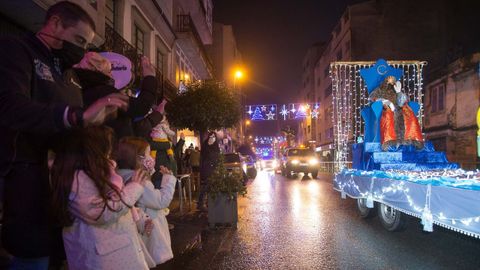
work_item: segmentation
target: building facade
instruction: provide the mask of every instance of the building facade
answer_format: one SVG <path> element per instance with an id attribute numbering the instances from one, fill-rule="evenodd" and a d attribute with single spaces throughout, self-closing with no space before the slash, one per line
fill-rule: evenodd
<path id="1" fill-rule="evenodd" d="M 156 67 L 157 75 L 159 96 L 171 99 L 182 85 L 198 80 L 214 79 L 213 67 L 206 53 L 205 46 L 212 43 L 213 24 L 212 17 L 213 5 L 211 0 L 70 0 L 82 7 L 94 19 L 96 27 L 96 33 L 93 45 L 104 51 L 112 51 L 125 55 L 132 61 L 137 80 L 140 76 L 140 56 L 147 56 Z M 24 1 L 0 1 L 0 35 L 18 35 L 28 32 L 35 32 L 41 28 L 47 8 L 59 1 L 53 0 L 28 0 Z M 199 145 L 197 137 L 192 131 L 183 131 L 187 137 L 188 143 Z"/>
<path id="2" fill-rule="evenodd" d="M 302 77 L 302 85 L 298 93 L 300 98 L 299 102 L 308 104 L 317 103 L 317 93 L 315 90 L 315 65 L 322 54 L 325 47 L 325 43 L 316 43 L 309 48 L 303 60 L 302 65 L 303 70 Z M 298 129 L 300 131 L 298 137 L 299 143 L 309 142 L 317 144 L 316 143 L 317 138 L 315 130 L 317 129 L 317 121 L 313 119 L 307 117 L 304 121 L 300 122 L 300 125 Z"/>
<path id="3" fill-rule="evenodd" d="M 476 53 L 459 59 L 437 72 L 435 79 L 426 85 L 425 104 L 425 118 L 424 131 L 426 134 L 426 138 L 432 142 L 438 151 L 445 151 L 449 160 L 460 163 L 463 169 L 477 169 L 477 144 L 476 140 L 478 127 L 476 120 L 476 113 L 480 105 L 480 53 Z"/>
<path id="4" fill-rule="evenodd" d="M 244 95 L 241 78 L 237 78 L 234 72 L 242 67 L 242 59 L 241 54 L 238 48 L 234 32 L 232 26 L 214 22 L 213 29 L 213 44 L 207 47 L 207 52 L 213 64 L 215 77 L 219 81 L 225 83 L 226 86 L 232 90 L 237 97 L 240 104 L 244 99 L 241 97 Z M 243 119 L 236 127 L 225 130 L 226 137 L 232 144 L 229 149 L 233 150 L 233 143 L 237 144 L 243 141 L 244 132 Z"/>
<path id="5" fill-rule="evenodd" d="M 422 1 L 373 0 L 349 6 L 341 17 L 333 30 L 326 47 L 315 66 L 315 89 L 317 100 L 321 105 L 320 115 L 317 121 L 315 131 L 318 150 L 325 156 L 329 154 L 333 156 L 334 131 L 332 121 L 332 87 L 329 72 L 329 66 L 331 62 L 340 61 L 374 61 L 380 58 L 388 60 L 419 60 L 428 62 L 425 78 L 426 83 L 435 79 L 434 74 L 456 59 L 474 51 L 480 43 L 480 28 L 470 28 L 476 16 L 473 10 L 480 4 L 466 1 L 428 0 Z M 456 14 L 465 14 L 460 20 Z"/>

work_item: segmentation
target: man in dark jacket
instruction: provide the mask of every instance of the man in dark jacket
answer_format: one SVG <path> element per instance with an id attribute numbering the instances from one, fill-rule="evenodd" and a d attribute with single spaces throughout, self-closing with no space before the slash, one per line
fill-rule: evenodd
<path id="1" fill-rule="evenodd" d="M 218 143 L 215 132 L 210 132 L 207 139 L 203 142 L 200 154 L 201 155 L 200 164 L 200 188 L 198 200 L 197 205 L 197 209 L 201 211 L 207 211 L 204 205 L 205 201 L 205 197 L 208 191 L 208 179 L 215 169 L 217 165 L 220 154 L 219 144 Z"/>
<path id="2" fill-rule="evenodd" d="M 49 217 L 49 188 L 47 158 L 47 153 L 54 141 L 59 141 L 58 136 L 69 128 L 104 122 L 105 115 L 119 107 L 126 107 L 126 100 L 117 94 L 106 97 L 96 102 L 85 110 L 81 109 L 82 103 L 80 91 L 75 83 L 63 81 L 62 70 L 71 66 L 82 58 L 86 47 L 94 39 L 94 22 L 85 11 L 75 4 L 67 2 L 59 2 L 48 10 L 44 26 L 37 34 L 21 39 L 8 39 L 0 41 L 0 131 L 0 177 L 5 178 L 4 195 L 4 213 L 1 233 L 2 245 L 14 258 L 10 269 L 47 269 L 50 252 L 51 238 L 51 223 Z"/>
<path id="3" fill-rule="evenodd" d="M 182 174 L 184 173 L 183 158 L 183 150 L 185 143 L 185 136 L 182 132 L 180 135 L 180 139 L 179 139 L 174 148 L 174 154 L 177 165 L 177 174 Z"/>

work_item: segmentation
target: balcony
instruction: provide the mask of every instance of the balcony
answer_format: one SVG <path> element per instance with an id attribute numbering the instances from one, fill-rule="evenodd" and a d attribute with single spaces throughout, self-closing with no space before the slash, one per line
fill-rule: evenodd
<path id="1" fill-rule="evenodd" d="M 105 25 L 105 42 L 100 48 L 101 51 L 109 51 L 121 54 L 125 56 L 130 59 L 132 63 L 132 67 L 135 79 L 135 87 L 139 86 L 138 84 L 142 78 L 141 69 L 141 55 L 138 54 L 136 48 L 125 40 L 124 38 L 111 27 L 109 25 Z M 159 97 L 163 96 L 168 99 L 172 99 L 177 93 L 176 88 L 173 84 L 169 82 L 159 70 L 156 70 L 157 85 L 157 93 Z"/>
<path id="2" fill-rule="evenodd" d="M 213 66 L 207 54 L 201 39 L 194 24 L 190 15 L 177 15 L 176 28 L 175 27 L 176 34 L 178 38 L 177 42 L 184 52 L 194 67 L 197 71 L 200 77 L 199 79 L 209 79 L 213 78 Z"/>

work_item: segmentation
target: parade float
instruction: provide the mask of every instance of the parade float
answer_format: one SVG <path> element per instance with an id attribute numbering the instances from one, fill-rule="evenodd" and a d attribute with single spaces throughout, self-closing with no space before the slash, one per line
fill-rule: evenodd
<path id="1" fill-rule="evenodd" d="M 431 142 L 425 140 L 421 130 L 424 115 L 423 110 L 423 72 L 426 62 L 418 61 L 386 61 L 381 59 L 376 62 L 335 62 L 330 65 L 330 73 L 332 81 L 333 125 L 334 129 L 336 172 L 333 183 L 334 189 L 340 192 L 342 198 L 350 197 L 357 200 L 357 206 L 362 217 L 367 218 L 378 215 L 384 227 L 390 231 L 397 231 L 405 228 L 408 216 L 419 218 L 425 231 L 432 232 L 434 224 L 474 237 L 480 238 L 480 174 L 476 171 L 466 171 L 459 168 L 458 164 L 449 162 L 444 152 L 436 152 Z"/>

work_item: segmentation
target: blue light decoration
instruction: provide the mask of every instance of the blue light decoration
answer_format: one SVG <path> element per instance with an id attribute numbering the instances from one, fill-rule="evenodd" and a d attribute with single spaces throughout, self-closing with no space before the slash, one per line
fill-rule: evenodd
<path id="1" fill-rule="evenodd" d="M 267 104 L 263 105 L 259 104 L 261 105 L 249 105 L 245 107 L 245 111 L 247 116 L 248 117 L 253 121 L 260 121 L 277 120 L 277 105 L 275 104 Z"/>
<path id="2" fill-rule="evenodd" d="M 263 116 L 261 110 L 260 112 L 260 107 L 256 107 L 254 112 L 253 113 L 252 117 L 251 115 L 251 120 L 256 121 L 261 120 L 265 120 Z"/>
<path id="3" fill-rule="evenodd" d="M 274 152 L 272 147 L 256 147 L 255 152 L 258 157 L 262 157 L 263 158 L 268 157 L 272 157 Z"/>
<path id="4" fill-rule="evenodd" d="M 279 137 L 271 136 L 255 136 L 254 140 L 256 144 L 263 145 L 273 145 L 273 144 L 278 142 L 282 140 L 284 138 L 280 136 Z"/>
<path id="5" fill-rule="evenodd" d="M 297 108 L 298 108 L 295 114 L 294 119 L 303 119 L 307 118 L 308 114 L 307 113 L 307 106 L 309 105 L 305 105 L 301 104 L 303 105 L 298 105 Z"/>
<path id="6" fill-rule="evenodd" d="M 261 105 L 250 105 L 246 106 L 246 113 L 249 118 L 254 121 L 273 120 L 277 120 L 277 115 L 284 120 L 303 120 L 307 118 L 318 119 L 320 112 L 320 107 L 319 103 L 292 103 L 288 104 L 283 104 L 279 105 L 281 109 L 277 111 L 277 104 Z"/>

